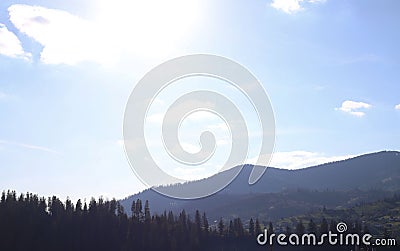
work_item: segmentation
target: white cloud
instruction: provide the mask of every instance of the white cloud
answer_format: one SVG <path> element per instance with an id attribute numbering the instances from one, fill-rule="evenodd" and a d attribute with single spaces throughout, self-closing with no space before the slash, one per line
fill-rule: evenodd
<path id="1" fill-rule="evenodd" d="M 400 104 L 399 104 L 395 106 L 396 111 L 397 110 L 400 110 Z"/>
<path id="2" fill-rule="evenodd" d="M 89 60 L 104 63 L 106 59 L 105 50 L 101 50 L 105 43 L 100 36 L 100 31 L 91 23 L 67 12 L 60 10 L 44 8 L 44 7 L 17 4 L 9 7 L 10 20 L 18 30 L 35 40 L 43 46 L 40 58 L 43 63 L 50 64 L 75 64 L 79 62 Z"/>
<path id="3" fill-rule="evenodd" d="M 198 153 L 201 149 L 202 148 L 198 145 L 187 143 L 183 143 L 182 141 L 181 146 L 185 151 L 186 151 L 193 154 Z"/>
<path id="4" fill-rule="evenodd" d="M 162 113 L 156 113 L 152 114 L 146 117 L 146 122 L 153 123 L 162 123 L 162 122 L 164 118 L 164 114 Z"/>
<path id="5" fill-rule="evenodd" d="M 368 109 L 372 107 L 371 105 L 363 102 L 359 102 L 347 100 L 343 102 L 340 108 L 336 108 L 336 110 L 340 110 L 342 111 L 358 117 L 363 117 L 365 114 L 366 113 L 358 110 L 361 109 Z"/>
<path id="6" fill-rule="evenodd" d="M 300 7 L 300 2 L 304 1 L 302 0 L 273 0 L 272 4 L 270 5 L 276 9 L 283 11 L 289 14 L 293 13 L 302 9 L 301 5 Z"/>
<path id="7" fill-rule="evenodd" d="M 28 61 L 31 59 L 31 54 L 24 51 L 20 41 L 16 35 L 12 32 L 8 30 L 8 29 L 5 25 L 0 23 L 0 54 L 10 57 L 16 58 L 20 58 L 24 59 Z"/>
<path id="8" fill-rule="evenodd" d="M 331 156 L 327 156 L 324 154 L 315 152 L 303 151 L 291 151 L 289 152 L 277 152 L 273 154 L 270 166 L 278 168 L 289 169 L 298 169 L 317 165 L 346 159 L 351 158 L 356 156 L 354 155 Z"/>
<path id="9" fill-rule="evenodd" d="M 59 154 L 59 152 L 55 150 L 42 146 L 35 145 L 23 143 L 11 141 L 4 140 L 0 140 L 0 145 L 10 145 L 19 147 L 34 150 L 43 151 L 45 152 Z"/>
<path id="10" fill-rule="evenodd" d="M 273 2 L 271 4 L 272 7 L 278 10 L 280 10 L 286 13 L 291 14 L 304 9 L 305 8 L 301 5 L 304 3 L 304 0 L 273 0 Z M 307 3 L 313 4 L 322 3 L 326 2 L 326 0 L 308 0 Z"/>
<path id="11" fill-rule="evenodd" d="M 40 56 L 41 61 L 47 64 L 66 64 L 73 65 L 87 60 L 105 65 L 113 65 L 120 59 L 131 56 L 163 57 L 176 48 L 180 40 L 180 36 L 187 35 L 190 26 L 199 12 L 194 1 L 175 0 L 167 1 L 158 0 L 146 1 L 133 1 L 117 0 L 111 2 L 107 0 L 98 0 L 93 8 L 90 20 L 81 18 L 66 11 L 22 4 L 15 4 L 8 8 L 10 20 L 18 30 L 44 46 Z"/>
<path id="12" fill-rule="evenodd" d="M 310 0 L 307 2 L 312 3 L 324 3 L 327 1 L 325 0 Z"/>

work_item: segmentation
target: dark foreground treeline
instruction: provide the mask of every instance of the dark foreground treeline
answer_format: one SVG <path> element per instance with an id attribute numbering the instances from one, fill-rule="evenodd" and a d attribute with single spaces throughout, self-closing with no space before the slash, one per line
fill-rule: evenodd
<path id="1" fill-rule="evenodd" d="M 230 230 L 235 234 L 229 237 L 222 234 L 209 226 L 205 213 L 201 215 L 198 211 L 192 218 L 183 211 L 178 215 L 174 215 L 170 212 L 159 215 L 151 215 L 149 205 L 147 201 L 142 206 L 142 201 L 138 200 L 131 207 L 133 217 L 128 217 L 123 208 L 117 200 L 92 199 L 88 204 L 79 200 L 74 204 L 68 199 L 64 203 L 54 196 L 47 199 L 32 194 L 18 195 L 13 191 L 2 193 L 0 205 L 0 251 L 25 251 L 29 250 L 52 251 L 64 251 L 83 250 L 88 251 L 151 250 L 250 250 L 257 247 L 256 240 L 248 235 L 239 221 L 235 221 L 235 228 Z"/>
<path id="2" fill-rule="evenodd" d="M 292 250 L 351 250 L 350 247 L 331 247 L 327 245 L 323 247 L 295 246 L 282 247 L 275 245 L 273 247 L 257 245 L 256 236 L 263 231 L 258 221 L 251 220 L 245 229 L 240 218 L 225 222 L 221 219 L 217 224 L 210 226 L 205 213 L 201 214 L 197 210 L 193 217 L 186 214 L 184 210 L 176 216 L 171 212 L 165 212 L 160 215 L 151 215 L 149 204 L 146 200 L 143 206 L 141 200 L 134 201 L 130 209 L 133 216 L 128 217 L 123 208 L 117 200 L 91 199 L 88 204 L 79 200 L 74 204 L 68 199 L 64 203 L 54 196 L 47 199 L 29 193 L 25 195 L 17 195 L 14 191 L 2 192 L 0 204 L 0 251 L 26 251 L 30 250 L 51 251 L 71 251 L 78 250 L 93 251 L 154 250 Z M 317 225 L 310 224 L 307 228 L 300 222 L 292 233 L 319 232 Z M 275 232 L 271 223 L 267 228 L 269 233 Z M 319 228 L 324 228 L 333 227 L 324 222 Z"/>

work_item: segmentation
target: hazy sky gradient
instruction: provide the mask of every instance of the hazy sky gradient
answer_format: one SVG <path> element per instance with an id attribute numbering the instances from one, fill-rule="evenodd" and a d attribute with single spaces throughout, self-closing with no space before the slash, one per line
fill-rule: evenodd
<path id="1" fill-rule="evenodd" d="M 379 1 L 312 0 L 206 1 L 161 0 L 139 1 L 128 4 L 124 1 L 58 1 L 41 0 L 17 1 L 1 0 L 0 8 L 0 189 L 15 189 L 19 192 L 29 191 L 46 195 L 70 196 L 74 198 L 100 195 L 121 198 L 144 188 L 131 171 L 121 143 L 123 114 L 126 102 L 136 82 L 150 69 L 168 59 L 190 53 L 209 53 L 228 57 L 246 66 L 263 84 L 271 100 L 275 112 L 277 136 L 273 166 L 297 168 L 373 151 L 388 150 L 399 150 L 400 129 L 400 32 L 399 0 Z M 196 176 L 196 171 L 178 170 L 189 177 Z M 222 121 L 215 121 L 216 128 Z"/>

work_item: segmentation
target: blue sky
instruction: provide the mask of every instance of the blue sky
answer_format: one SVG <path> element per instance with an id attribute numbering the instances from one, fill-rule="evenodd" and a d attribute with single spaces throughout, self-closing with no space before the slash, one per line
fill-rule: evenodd
<path id="1" fill-rule="evenodd" d="M 123 198 L 144 188 L 132 172 L 126 159 L 122 144 L 122 126 L 125 104 L 136 82 L 149 70 L 168 59 L 192 53 L 209 53 L 228 57 L 244 65 L 261 81 L 271 100 L 276 118 L 276 145 L 272 165 L 284 168 L 297 168 L 381 150 L 399 150 L 400 129 L 400 32 L 399 1 L 296 0 L 216 1 L 150 0 L 145 3 L 121 1 L 16 1 L 1 0 L 0 8 L 0 189 L 15 189 L 19 192 L 29 191 L 45 195 L 55 194 L 64 198 L 68 195 L 73 198 L 96 196 Z M 179 85 L 164 95 L 164 100 L 172 99 L 172 93 L 198 86 L 198 82 Z M 192 170 L 178 169 L 184 177 L 194 178 L 202 176 Z M 222 123 L 214 119 L 207 120 L 207 124 L 217 127 Z M 185 142 L 188 148 L 196 146 L 196 142 Z M 213 81 L 205 81 L 202 85 L 212 87 Z M 225 142 L 227 136 L 222 133 L 220 142 Z M 189 120 L 187 131 L 193 133 Z M 193 138 L 183 136 L 183 141 Z"/>

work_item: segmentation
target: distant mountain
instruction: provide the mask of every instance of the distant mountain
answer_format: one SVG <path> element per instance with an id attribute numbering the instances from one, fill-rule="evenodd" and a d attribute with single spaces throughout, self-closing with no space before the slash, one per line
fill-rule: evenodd
<path id="1" fill-rule="evenodd" d="M 288 170 L 273 168 L 268 168 L 263 177 L 254 185 L 248 185 L 248 178 L 253 167 L 252 165 L 245 165 L 234 181 L 221 191 L 211 196 L 195 200 L 185 200 L 173 199 L 159 194 L 150 189 L 131 196 L 120 202 L 127 209 L 129 209 L 133 199 L 149 200 L 153 212 L 161 213 L 165 210 L 177 212 L 184 209 L 193 215 L 193 210 L 198 209 L 206 212 L 211 218 L 220 217 L 262 217 L 268 219 L 275 219 L 301 213 L 324 206 L 333 207 L 350 206 L 362 201 L 373 201 L 400 191 L 400 152 L 390 151 L 384 151 L 364 155 L 341 161 L 329 163 L 297 170 Z M 170 186 L 164 189 L 182 189 L 189 190 L 204 185 L 208 182 L 214 182 L 230 172 L 236 172 L 239 167 L 236 167 L 203 180 Z M 260 165 L 254 168 L 265 168 Z"/>

